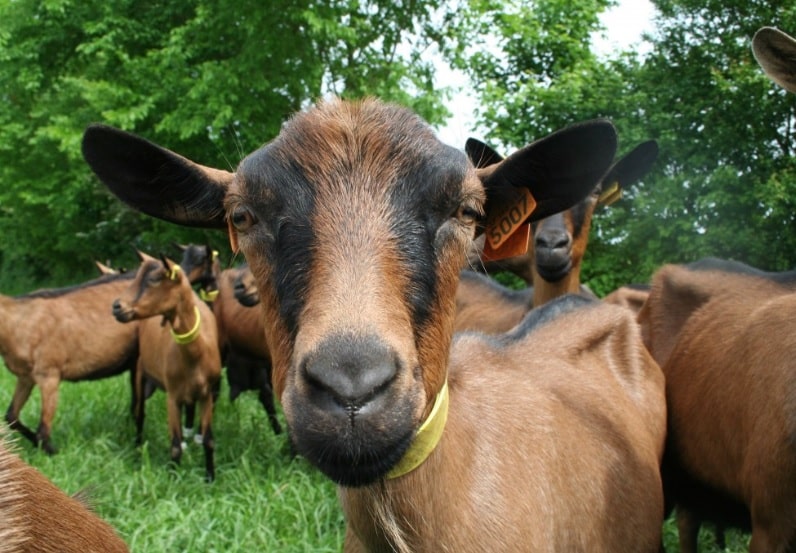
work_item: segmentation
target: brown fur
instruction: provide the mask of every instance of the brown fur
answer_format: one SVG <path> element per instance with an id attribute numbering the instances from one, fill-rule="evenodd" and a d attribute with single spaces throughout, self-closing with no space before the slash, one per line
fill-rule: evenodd
<path id="1" fill-rule="evenodd" d="M 489 281 L 470 279 L 458 288 L 456 329 L 475 329 L 490 333 L 504 331 L 516 324 L 521 313 L 566 294 L 577 294 L 596 299 L 595 295 L 580 280 L 583 257 L 586 251 L 592 219 L 602 193 L 615 184 L 618 193 L 648 172 L 657 156 L 657 144 L 652 140 L 639 145 L 613 164 L 609 171 L 587 197 L 571 208 L 550 215 L 535 222 L 526 254 L 493 261 L 481 261 L 485 236 L 479 237 L 469 251 L 468 262 L 470 268 L 488 273 L 509 271 L 523 279 L 529 287 L 521 295 L 507 290 L 497 295 Z M 471 159 L 486 172 L 498 165 L 503 158 L 488 146 L 471 138 L 467 143 L 466 149 Z"/>
<path id="2" fill-rule="evenodd" d="M 262 309 L 255 305 L 259 302 L 259 296 L 255 290 L 243 293 L 255 304 L 249 307 L 242 305 L 237 295 L 236 285 L 242 278 L 250 282 L 253 278 L 247 266 L 223 270 L 218 278 L 219 288 L 219 295 L 212 305 L 218 328 L 219 341 L 230 387 L 230 397 L 233 401 L 242 391 L 255 390 L 263 407 L 268 415 L 271 426 L 276 434 L 283 432 L 276 415 L 272 386 L 272 368 L 271 357 L 266 343 Z"/>
<path id="3" fill-rule="evenodd" d="M 180 416 L 183 405 L 200 404 L 200 429 L 203 440 L 208 480 L 214 479 L 212 423 L 213 407 L 213 390 L 222 373 L 215 317 L 209 307 L 201 301 L 182 272 L 177 272 L 174 281 L 168 278 L 166 264 L 169 270 L 176 265 L 169 260 L 163 262 L 141 253 L 142 262 L 134 281 L 113 305 L 113 312 L 121 322 L 141 319 L 139 333 L 140 353 L 136 370 L 136 386 L 138 401 L 136 407 L 137 439 L 140 444 L 144 417 L 143 375 L 162 385 L 167 395 L 168 426 L 171 440 L 171 459 L 178 463 L 181 456 L 182 430 Z M 170 332 L 171 328 L 178 334 L 184 334 L 192 328 L 196 319 L 193 307 L 200 309 L 201 321 L 197 338 L 188 344 L 176 344 Z M 160 282 L 150 283 L 152 277 L 161 277 Z"/>
<path id="4" fill-rule="evenodd" d="M 533 286 L 518 290 L 512 290 L 499 284 L 489 276 L 471 271 L 462 271 L 456 294 L 456 313 L 454 327 L 456 332 L 465 331 L 477 331 L 492 334 L 499 334 L 509 330 L 518 324 L 533 306 Z"/>
<path id="5" fill-rule="evenodd" d="M 111 314 L 111 301 L 130 285 L 130 280 L 112 276 L 105 276 L 69 289 L 41 291 L 14 298 L 0 295 L 0 352 L 8 368 L 17 378 L 15 391 L 5 418 L 11 427 L 22 432 L 26 437 L 49 453 L 55 452 L 50 436 L 56 409 L 59 385 L 62 380 L 79 381 L 115 375 L 133 366 L 137 349 L 138 324 L 126 325 L 117 323 Z M 20 413 L 35 385 L 41 389 L 42 402 L 40 423 L 36 434 L 19 422 Z"/>
<path id="6" fill-rule="evenodd" d="M 626 308 L 632 311 L 633 313 L 638 314 L 649 295 L 649 287 L 644 285 L 634 285 L 632 286 L 622 286 L 607 295 L 603 299 L 604 302 L 615 304 Z"/>
<path id="7" fill-rule="evenodd" d="M 669 430 L 665 468 L 668 501 L 676 504 L 681 525 L 681 551 L 695 552 L 698 521 L 703 519 L 744 525 L 744 509 L 751 513 L 752 537 L 749 550 L 753 553 L 790 551 L 796 544 L 796 484 L 791 476 L 796 473 L 794 388 L 793 363 L 796 352 L 792 321 L 796 298 L 792 288 L 756 274 L 711 270 L 695 270 L 670 264 L 654 274 L 650 295 L 639 315 L 645 343 L 666 374 Z M 692 496 L 698 485 L 710 489 L 697 497 Z M 729 512 L 732 501 L 740 504 Z"/>
<path id="8" fill-rule="evenodd" d="M 37 470 L 28 465 L 15 454 L 5 436 L 5 431 L 0 430 L 0 553 L 116 553 L 127 552 L 128 548 L 110 525 L 99 517 L 77 498 L 68 496 Z"/>
<path id="9" fill-rule="evenodd" d="M 345 548 L 351 551 L 469 551 L 533 549 L 548 551 L 658 551 L 663 511 L 659 464 L 664 439 L 665 411 L 662 374 L 640 342 L 639 328 L 628 311 L 606 304 L 566 307 L 586 299 L 567 297 L 542 307 L 510 335 L 499 338 L 463 334 L 452 344 L 457 282 L 486 199 L 511 194 L 511 187 L 530 181 L 540 202 L 539 218 L 573 204 L 604 174 L 616 151 L 613 129 L 597 124 L 553 136 L 510 157 L 490 173 L 476 171 L 461 153 L 440 144 L 426 124 L 404 109 L 374 101 L 350 102 L 331 100 L 291 119 L 275 141 L 245 158 L 234 175 L 221 175 L 118 131 L 95 127 L 84 138 L 84 156 L 109 187 L 141 210 L 186 224 L 219 226 L 218 203 L 223 195 L 233 245 L 245 253 L 259 289 L 276 389 L 297 448 L 332 478 L 349 484 L 339 490 L 349 527 Z M 441 442 L 420 467 L 394 480 L 383 479 L 420 425 L 446 379 L 450 389 L 450 410 Z M 577 194 L 560 196 L 575 186 Z M 158 166 L 145 165 L 154 156 Z"/>

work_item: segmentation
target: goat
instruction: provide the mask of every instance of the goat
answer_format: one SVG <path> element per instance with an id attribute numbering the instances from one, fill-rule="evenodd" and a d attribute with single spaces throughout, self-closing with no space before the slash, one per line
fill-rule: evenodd
<path id="1" fill-rule="evenodd" d="M 538 306 L 547 301 L 565 293 L 579 293 L 591 297 L 597 297 L 580 283 L 581 265 L 587 246 L 592 217 L 598 204 L 610 205 L 620 197 L 622 189 L 634 183 L 648 173 L 657 158 L 658 148 L 656 141 L 650 140 L 640 144 L 616 161 L 605 176 L 594 188 L 591 194 L 573 207 L 535 222 L 526 254 L 492 261 L 486 252 L 482 253 L 483 248 L 476 249 L 471 256 L 471 267 L 490 273 L 509 270 L 534 287 L 534 306 Z M 504 159 L 488 145 L 472 138 L 466 142 L 466 151 L 477 167 L 485 167 Z"/>
<path id="2" fill-rule="evenodd" d="M 221 364 L 215 318 L 210 308 L 196 295 L 188 279 L 177 264 L 166 258 L 159 260 L 139 251 L 141 263 L 131 284 L 112 304 L 112 313 L 120 323 L 139 321 L 139 335 L 140 353 L 136 368 L 136 397 L 138 401 L 135 410 L 136 444 L 141 445 L 143 431 L 145 399 L 142 388 L 145 375 L 166 390 L 168 424 L 171 442 L 170 454 L 173 462 L 178 465 L 182 452 L 182 432 L 180 416 L 183 405 L 200 403 L 200 427 L 205 457 L 206 479 L 212 481 L 215 475 L 213 454 L 214 442 L 211 425 L 213 413 L 213 391 L 221 375 Z"/>
<path id="3" fill-rule="evenodd" d="M 490 333 L 504 332 L 518 323 L 527 311 L 565 293 L 576 293 L 593 298 L 597 298 L 588 288 L 580 283 L 581 265 L 587 244 L 592 215 L 598 203 L 610 203 L 621 194 L 621 189 L 636 181 L 648 172 L 657 155 L 657 142 L 649 141 L 641 144 L 614 163 L 607 174 L 585 199 L 569 209 L 534 222 L 532 239 L 525 254 L 498 260 L 480 259 L 486 252 L 484 235 L 477 240 L 469 256 L 470 267 L 488 272 L 511 271 L 530 285 L 521 291 L 515 291 L 494 282 L 489 279 L 462 273 L 456 297 L 457 311 L 455 322 L 455 330 L 478 330 Z M 474 139 L 469 139 L 466 144 L 466 153 L 477 167 L 487 167 L 504 159 L 487 145 Z"/>
<path id="4" fill-rule="evenodd" d="M 212 252 L 213 262 L 208 264 L 212 250 L 190 245 L 180 247 L 184 254 L 180 265 L 188 274 L 196 267 L 210 267 L 217 286 L 211 305 L 217 322 L 222 363 L 226 368 L 227 379 L 230 386 L 230 401 L 234 401 L 244 391 L 253 390 L 258 392 L 258 399 L 265 410 L 274 433 L 279 435 L 282 431 L 276 413 L 271 382 L 271 365 L 270 354 L 266 345 L 260 310 L 245 309 L 258 304 L 259 298 L 247 305 L 247 301 L 257 297 L 253 283 L 249 284 L 253 291 L 243 292 L 244 300 L 240 301 L 238 288 L 244 287 L 243 279 L 250 281 L 251 273 L 246 266 L 221 271 L 216 252 Z"/>
<path id="5" fill-rule="evenodd" d="M 609 167 L 615 153 L 616 133 L 609 121 L 591 121 L 563 129 L 516 152 L 497 165 L 478 172 L 463 152 L 442 144 L 425 122 L 408 110 L 373 99 L 351 102 L 330 98 L 288 120 L 277 138 L 243 159 L 235 173 L 204 167 L 132 134 L 103 125 L 88 126 L 81 143 L 85 160 L 104 184 L 126 203 L 148 214 L 182 225 L 228 228 L 233 251 L 242 250 L 256 279 L 273 369 L 274 382 L 296 450 L 338 484 L 347 523 L 347 551 L 469 551 L 530 549 L 540 551 L 658 551 L 663 511 L 659 463 L 666 428 L 662 373 L 641 344 L 638 326 L 626 309 L 574 297 L 562 298 L 530 314 L 516 332 L 500 337 L 465 332 L 452 339 L 456 283 L 484 211 L 489 222 L 516 197 L 535 196 L 531 221 L 566 209 L 590 192 Z"/>
<path id="6" fill-rule="evenodd" d="M 242 391 L 252 390 L 257 391 L 259 400 L 266 412 L 274 434 L 280 434 L 282 429 L 277 417 L 271 380 L 272 368 L 271 356 L 266 342 L 265 327 L 262 318 L 263 314 L 259 308 L 247 307 L 238 298 L 241 279 L 252 272 L 245 266 L 222 271 L 219 284 L 220 296 L 213 306 L 219 328 L 219 333 L 224 344 L 228 380 L 230 387 L 230 400 L 234 401 Z M 244 293 L 245 300 L 252 301 L 252 293 Z"/>
<path id="7" fill-rule="evenodd" d="M 664 483 L 669 507 L 676 505 L 682 552 L 696 552 L 698 526 L 703 520 L 752 530 L 750 551 L 755 553 L 791 550 L 796 544 L 796 487 L 789 478 L 796 470 L 796 454 L 793 450 L 793 361 L 796 351 L 790 315 L 796 307 L 796 271 L 769 273 L 738 263 L 710 258 L 686 266 L 666 265 L 654 274 L 649 296 L 638 316 L 645 344 L 665 373 L 669 416 L 667 445 L 663 467 Z"/>
<path id="8" fill-rule="evenodd" d="M 112 527 L 93 512 L 79 498 L 67 495 L 40 472 L 20 459 L 11 448 L 4 429 L 0 429 L 0 550 L 4 552 L 25 553 L 125 553 L 129 550 Z"/>
<path id="9" fill-rule="evenodd" d="M 128 286 L 132 275 L 118 274 L 104 276 L 70 287 L 42 290 L 15 297 L 0 295 L 0 353 L 7 367 L 16 377 L 16 385 L 5 419 L 10 426 L 48 454 L 56 453 L 56 448 L 50 439 L 58 398 L 58 388 L 61 380 L 76 381 L 91 380 L 118 375 L 133 368 L 138 354 L 138 325 L 120 325 L 109 315 L 108 306 L 119 293 Z M 39 428 L 34 432 L 20 421 L 20 413 L 35 385 L 41 391 L 41 410 Z"/>

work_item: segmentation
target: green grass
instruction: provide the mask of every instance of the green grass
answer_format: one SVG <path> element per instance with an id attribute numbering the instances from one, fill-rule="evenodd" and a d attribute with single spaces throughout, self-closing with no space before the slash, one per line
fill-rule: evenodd
<path id="1" fill-rule="evenodd" d="M 191 443 L 184 454 L 180 467 L 169 469 L 169 445 L 163 392 L 157 392 L 148 402 L 144 434 L 145 443 L 139 450 L 134 447 L 134 425 L 129 412 L 130 396 L 128 374 L 104 380 L 62 384 L 52 437 L 59 454 L 49 457 L 20 438 L 15 439 L 17 453 L 69 494 L 87 489 L 98 514 L 112 524 L 134 552 L 178 551 L 183 552 L 340 552 L 344 533 L 344 522 L 333 484 L 301 458 L 291 458 L 286 436 L 274 436 L 265 413 L 252 391 L 243 395 L 231 405 L 225 380 L 213 420 L 216 440 L 216 482 L 205 484 L 202 446 Z M 4 410 L 10 401 L 15 379 L 0 362 L 0 406 Z M 727 553 L 748 552 L 748 535 L 732 530 L 727 532 Z M 35 429 L 39 418 L 39 396 L 36 390 L 22 412 L 22 421 Z M 676 525 L 671 520 L 664 523 L 664 544 L 668 553 L 678 552 Z M 700 552 L 719 553 L 710 528 L 703 528 L 700 535 Z"/>
<path id="2" fill-rule="evenodd" d="M 86 489 L 96 512 L 114 526 L 133 552 L 251 552 L 255 551 L 314 552 L 341 551 L 344 532 L 344 522 L 333 484 L 301 458 L 291 458 L 286 435 L 274 436 L 265 413 L 252 391 L 242 395 L 231 405 L 225 381 L 212 424 L 216 441 L 216 481 L 208 485 L 204 480 L 204 459 L 202 447 L 191 442 L 178 468 L 169 468 L 169 443 L 163 392 L 157 392 L 147 403 L 143 447 L 134 448 L 134 426 L 130 412 L 129 378 L 127 374 L 105 380 L 62 384 L 52 436 L 59 453 L 49 457 L 18 436 L 13 439 L 17 453 L 69 494 Z M 0 362 L 0 404 L 4 412 L 10 401 L 16 379 Z M 22 421 L 32 428 L 38 426 L 40 398 L 36 390 L 22 412 Z"/>

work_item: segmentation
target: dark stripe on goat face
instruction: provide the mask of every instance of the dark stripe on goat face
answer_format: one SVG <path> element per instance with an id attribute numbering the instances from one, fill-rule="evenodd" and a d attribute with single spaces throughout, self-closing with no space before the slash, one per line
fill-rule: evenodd
<path id="1" fill-rule="evenodd" d="M 249 234 L 240 237 L 244 251 L 260 286 L 263 278 L 267 279 L 268 285 L 274 289 L 279 301 L 279 317 L 288 332 L 290 341 L 294 341 L 299 323 L 299 316 L 303 310 L 310 271 L 313 262 L 314 240 L 311 218 L 315 203 L 315 191 L 299 166 L 292 162 L 283 163 L 276 146 L 269 145 L 244 159 L 238 171 L 241 178 L 241 193 L 256 219 L 256 223 Z M 246 252 L 248 243 L 257 248 L 252 252 Z"/>

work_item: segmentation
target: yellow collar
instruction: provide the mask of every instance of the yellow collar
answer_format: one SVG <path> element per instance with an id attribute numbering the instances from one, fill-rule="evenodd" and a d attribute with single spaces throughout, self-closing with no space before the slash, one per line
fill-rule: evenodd
<path id="1" fill-rule="evenodd" d="M 206 302 L 214 302 L 217 298 L 219 294 L 219 290 L 207 291 L 203 288 L 199 288 L 199 295 L 202 300 Z"/>
<path id="2" fill-rule="evenodd" d="M 446 380 L 436 397 L 431 413 L 418 430 L 409 448 L 397 465 L 392 468 L 387 475 L 388 479 L 396 478 L 413 470 L 424 462 L 438 444 L 443 432 L 447 418 L 449 402 L 448 384 Z"/>
<path id="3" fill-rule="evenodd" d="M 170 329 L 171 334 L 175 342 L 179 345 L 185 345 L 194 341 L 197 337 L 199 333 L 201 319 L 199 307 L 195 305 L 194 310 L 196 320 L 193 328 L 186 333 L 182 334 L 178 334 L 174 332 L 173 328 Z"/>

